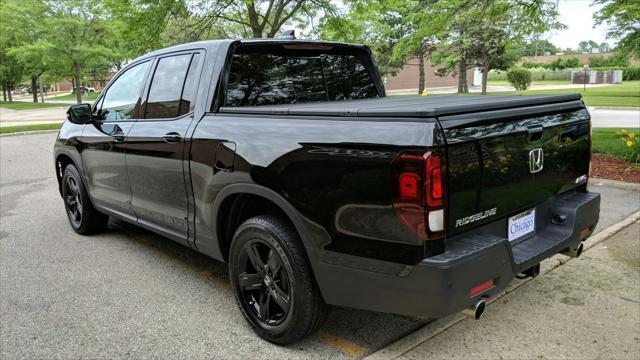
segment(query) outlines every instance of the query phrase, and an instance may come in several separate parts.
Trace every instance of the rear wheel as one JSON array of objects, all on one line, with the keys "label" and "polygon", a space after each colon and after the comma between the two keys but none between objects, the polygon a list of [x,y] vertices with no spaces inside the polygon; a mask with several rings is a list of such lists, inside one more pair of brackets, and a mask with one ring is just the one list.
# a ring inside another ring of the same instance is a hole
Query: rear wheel
[{"label": "rear wheel", "polygon": [[321,325],[326,316],[328,307],[324,302],[314,281],[312,272],[297,234],[288,224],[273,216],[258,216],[245,221],[236,232],[231,246],[229,262],[230,277],[237,301],[243,315],[258,335],[271,342],[279,344],[288,344],[299,340],[311,334]]},{"label": "rear wheel", "polygon": [[78,234],[90,234],[102,231],[106,228],[109,217],[98,212],[93,206],[89,198],[78,171],[72,163],[66,166],[61,183],[61,188],[68,219],[71,226]]}]

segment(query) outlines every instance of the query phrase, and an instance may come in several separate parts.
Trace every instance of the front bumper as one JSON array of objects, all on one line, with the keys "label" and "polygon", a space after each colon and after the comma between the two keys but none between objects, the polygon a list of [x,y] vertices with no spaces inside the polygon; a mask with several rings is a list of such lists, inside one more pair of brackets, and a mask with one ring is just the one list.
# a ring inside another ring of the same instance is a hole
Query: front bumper
[{"label": "front bumper", "polygon": [[[398,275],[391,275],[320,262],[317,275],[318,282],[326,303],[374,311],[433,318],[441,317],[460,311],[473,305],[480,298],[485,298],[500,293],[516,275],[559,252],[575,248],[584,240],[590,236],[599,219],[600,194],[587,192],[573,192],[550,199],[536,207],[536,235],[513,246],[506,238],[506,218],[448,239],[445,253],[422,260],[419,264]],[[471,288],[493,279],[493,286],[478,295],[470,297]],[[564,215],[564,222],[551,221],[554,215]],[[584,228],[589,228],[588,233],[579,234]]]}]

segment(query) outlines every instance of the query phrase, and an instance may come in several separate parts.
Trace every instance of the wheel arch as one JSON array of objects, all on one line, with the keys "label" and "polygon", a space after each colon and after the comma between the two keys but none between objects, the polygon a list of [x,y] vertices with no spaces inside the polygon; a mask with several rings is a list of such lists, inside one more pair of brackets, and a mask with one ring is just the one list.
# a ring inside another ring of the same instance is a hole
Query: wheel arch
[{"label": "wheel arch", "polygon": [[73,164],[82,176],[82,170],[74,159],[73,155],[64,150],[56,152],[54,165],[55,169],[56,177],[58,184],[58,189],[61,194],[61,183],[64,172],[64,170],[69,164]]},{"label": "wheel arch", "polygon": [[[232,239],[236,229],[243,221],[258,214],[255,210],[259,211],[265,209],[282,216],[291,224],[298,234],[301,240],[310,264],[316,275],[317,253],[318,249],[317,242],[308,228],[310,221],[306,219],[281,195],[272,190],[256,184],[233,184],[222,189],[216,197],[213,207],[213,228],[216,233],[217,244],[224,261],[228,261],[229,250]],[[252,205],[258,205],[257,209],[246,209],[247,204]],[[238,214],[242,215],[234,218]]]}]

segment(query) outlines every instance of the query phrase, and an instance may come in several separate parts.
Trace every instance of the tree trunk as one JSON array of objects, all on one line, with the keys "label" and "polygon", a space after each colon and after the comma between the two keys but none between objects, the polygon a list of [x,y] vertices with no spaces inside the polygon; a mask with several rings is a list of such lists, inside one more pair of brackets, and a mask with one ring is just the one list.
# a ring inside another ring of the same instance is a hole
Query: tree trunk
[{"label": "tree trunk", "polygon": [[425,57],[424,51],[420,51],[418,55],[419,59],[419,78],[418,95],[420,95],[424,92],[425,88],[425,68],[424,55]]},{"label": "tree trunk", "polygon": [[482,95],[486,95],[487,91],[488,73],[490,69],[490,65],[488,60],[484,59],[483,63],[482,72]]},{"label": "tree trunk", "polygon": [[459,62],[458,67],[458,93],[468,93],[467,79],[466,64],[466,63],[464,59]]},{"label": "tree trunk", "polygon": [[44,103],[44,85],[41,77],[39,77],[40,95],[41,99],[41,103]]},{"label": "tree trunk", "polygon": [[81,92],[80,85],[80,72],[81,70],[79,65],[75,64],[74,65],[74,75],[73,73],[75,88],[77,104],[81,104],[82,102]]},{"label": "tree trunk", "polygon": [[12,103],[13,101],[11,92],[12,90],[12,86],[8,84],[7,83],[6,89],[7,87],[8,99],[9,103]]},{"label": "tree trunk", "polygon": [[37,81],[37,77],[33,76],[31,76],[31,89],[33,98],[33,102],[36,103],[38,102],[38,92],[37,85],[38,87]]},{"label": "tree trunk", "polygon": [[7,100],[7,93],[6,88],[3,84],[2,86],[3,96],[3,101],[6,102]]}]

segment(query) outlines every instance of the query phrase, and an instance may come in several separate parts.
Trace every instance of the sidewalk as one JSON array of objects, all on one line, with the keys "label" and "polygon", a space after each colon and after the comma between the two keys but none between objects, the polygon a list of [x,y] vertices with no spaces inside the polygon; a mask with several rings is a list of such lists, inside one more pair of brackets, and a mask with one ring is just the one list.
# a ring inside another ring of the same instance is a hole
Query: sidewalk
[{"label": "sidewalk", "polygon": [[466,320],[403,354],[400,359],[455,359],[540,358],[637,359],[640,355],[640,274],[640,221],[630,226],[586,252],[579,259],[575,259],[547,274],[533,280],[489,306],[483,321]]},{"label": "sidewalk", "polygon": [[[529,87],[529,90],[543,90],[566,89],[583,89],[583,84],[544,84],[538,85],[534,84]],[[444,87],[428,88],[426,89],[429,94],[448,94],[457,93],[457,86],[452,86],[448,87]],[[402,89],[386,90],[387,95],[417,95],[417,88],[411,88],[407,89]],[[508,85],[487,85],[487,92],[495,92],[514,91],[515,87]],[[468,92],[475,93],[481,93],[481,86],[471,86]],[[602,87],[611,86],[611,84],[589,84],[588,88]]]},{"label": "sidewalk", "polygon": [[62,123],[66,118],[66,113],[67,107],[63,105],[60,107],[56,107],[28,110],[16,110],[0,107],[0,126],[3,127],[7,126],[26,125],[53,123]]}]

